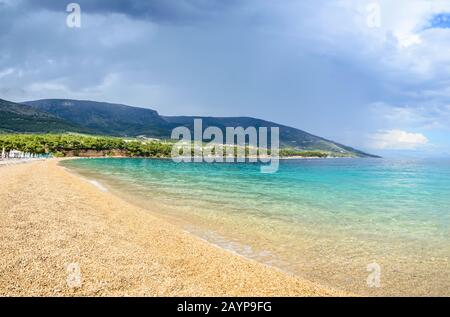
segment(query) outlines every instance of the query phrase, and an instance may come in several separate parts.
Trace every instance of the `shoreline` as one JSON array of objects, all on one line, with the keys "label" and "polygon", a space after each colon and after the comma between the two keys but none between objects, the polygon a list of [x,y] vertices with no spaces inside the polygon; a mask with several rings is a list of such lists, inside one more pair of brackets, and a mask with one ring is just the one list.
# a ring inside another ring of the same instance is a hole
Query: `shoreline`
[{"label": "shoreline", "polygon": [[28,158],[26,159],[0,159],[0,167],[4,166],[8,166],[13,165],[22,164],[40,161],[46,160],[42,158]]},{"label": "shoreline", "polygon": [[[107,159],[111,158],[120,159],[143,159],[166,160],[172,160],[172,157],[160,157],[152,156],[154,157],[136,156],[70,156],[66,157],[55,158],[59,160],[83,159]],[[281,161],[286,160],[326,160],[347,159],[374,159],[369,157],[315,157],[293,156],[282,156],[277,159]],[[259,159],[259,157],[250,157],[253,159]],[[224,159],[223,163],[227,163]],[[267,159],[267,156],[262,158]],[[247,156],[246,159],[250,159]],[[231,163],[237,163],[236,161]],[[383,159],[381,158],[375,158],[378,159]],[[234,159],[237,160],[237,158]]]},{"label": "shoreline", "polygon": [[[236,254],[209,243],[154,214],[127,202],[112,193],[104,191],[58,164],[62,159],[51,159],[44,161],[5,166],[0,171],[4,184],[0,190],[0,198],[2,202],[0,226],[0,245],[2,257],[0,261],[0,296],[124,296],[128,295],[147,296],[344,296],[349,294],[321,286]],[[67,266],[71,263],[78,263],[81,271],[82,283],[81,288],[71,288],[66,281],[68,277]]]}]

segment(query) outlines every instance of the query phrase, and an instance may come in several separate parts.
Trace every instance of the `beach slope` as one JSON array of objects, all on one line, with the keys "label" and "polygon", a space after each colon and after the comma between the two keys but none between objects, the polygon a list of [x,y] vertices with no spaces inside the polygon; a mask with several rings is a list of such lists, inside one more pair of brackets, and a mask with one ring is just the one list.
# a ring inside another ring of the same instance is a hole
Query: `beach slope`
[{"label": "beach slope", "polygon": [[[0,296],[124,296],[128,295],[149,296],[334,296],[343,294],[325,288],[218,248],[190,234],[143,209],[130,204],[60,167],[56,159],[38,162],[0,167]],[[73,280],[78,267],[81,274]]]}]

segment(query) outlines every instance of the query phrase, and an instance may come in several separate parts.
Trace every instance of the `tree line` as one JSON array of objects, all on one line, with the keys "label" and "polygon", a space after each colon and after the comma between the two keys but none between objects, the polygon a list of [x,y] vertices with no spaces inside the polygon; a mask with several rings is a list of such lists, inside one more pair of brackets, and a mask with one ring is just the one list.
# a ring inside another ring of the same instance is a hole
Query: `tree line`
[{"label": "tree line", "polygon": [[[6,151],[16,150],[34,154],[50,154],[56,157],[73,156],[79,156],[88,151],[101,153],[106,156],[116,154],[132,157],[170,157],[172,152],[173,142],[166,142],[154,140],[126,139],[117,137],[99,136],[94,136],[75,134],[0,134],[0,152],[3,148]],[[304,151],[286,148],[280,150],[279,154],[283,157],[297,156],[300,157],[326,157],[330,154],[319,151]],[[248,148],[245,149],[246,157],[249,153]],[[235,147],[235,155],[237,155],[237,148]]]},{"label": "tree line", "polygon": [[6,151],[15,150],[36,154],[51,154],[57,157],[63,157],[70,153],[71,155],[76,156],[83,152],[90,151],[100,152],[108,154],[108,152],[119,151],[127,156],[154,157],[169,157],[171,153],[172,144],[156,141],[127,140],[122,138],[102,136],[92,136],[73,134],[7,134],[5,135],[0,135],[0,149],[4,148]]}]

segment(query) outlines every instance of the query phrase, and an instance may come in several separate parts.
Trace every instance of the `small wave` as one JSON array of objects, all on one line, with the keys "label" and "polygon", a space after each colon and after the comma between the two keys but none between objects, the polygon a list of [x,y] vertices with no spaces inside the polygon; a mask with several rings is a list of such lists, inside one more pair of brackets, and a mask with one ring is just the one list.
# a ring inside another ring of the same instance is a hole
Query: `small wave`
[{"label": "small wave", "polygon": [[277,258],[274,254],[266,250],[256,251],[258,250],[253,249],[251,245],[240,243],[229,239],[214,231],[210,230],[202,229],[191,226],[185,226],[184,231],[188,233],[196,236],[202,240],[207,242],[210,244],[239,256],[256,261],[261,263],[281,270],[282,269],[289,273],[283,266],[281,260]]},{"label": "small wave", "polygon": [[93,184],[96,187],[103,192],[108,192],[108,189],[102,185],[102,184],[95,180],[89,180],[89,183]]}]

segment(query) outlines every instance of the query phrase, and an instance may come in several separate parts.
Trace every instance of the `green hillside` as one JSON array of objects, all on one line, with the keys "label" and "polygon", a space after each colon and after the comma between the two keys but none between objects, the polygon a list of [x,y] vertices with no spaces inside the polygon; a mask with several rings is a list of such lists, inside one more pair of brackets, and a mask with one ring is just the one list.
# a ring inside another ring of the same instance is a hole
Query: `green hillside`
[{"label": "green hillside", "polygon": [[25,132],[34,133],[67,132],[69,131],[74,132],[81,132],[86,133],[93,132],[89,130],[71,122],[66,121],[51,114],[27,105],[19,104],[0,99],[0,132]]},{"label": "green hillside", "polygon": [[153,110],[117,104],[79,100],[49,99],[26,102],[24,103],[34,108],[51,114],[60,118],[74,123],[80,125],[93,131],[97,134],[116,136],[135,136],[142,135],[154,137],[169,138],[171,129],[168,123]]},{"label": "green hillside", "polygon": [[[192,130],[194,118],[203,118],[203,130],[210,126],[216,126],[225,131],[225,127],[280,127],[280,145],[284,148],[290,149],[293,153],[300,151],[323,151],[335,156],[366,157],[377,157],[336,142],[319,137],[298,129],[259,119],[248,117],[201,117],[179,116],[161,116],[154,110],[118,104],[79,100],[55,99],[43,99],[45,100],[30,101],[25,103],[30,114],[21,116],[23,121],[28,120],[28,124],[16,125],[14,120],[8,120],[9,124],[6,131],[27,132],[39,132],[48,128],[67,131],[78,131],[82,129],[92,134],[127,137],[142,136],[165,139],[170,138],[172,129],[178,126],[186,126]],[[37,120],[33,115],[32,109],[43,118]],[[54,123],[44,123],[44,119],[49,120],[54,120]]]},{"label": "green hillside", "polygon": [[[294,150],[311,151],[321,151],[333,153],[340,156],[377,157],[335,142],[316,136],[301,130],[272,122],[248,117],[200,117],[179,116],[175,117],[163,117],[170,123],[177,126],[181,125],[188,127],[192,132],[194,119],[201,118],[204,130],[209,126],[215,126],[220,128],[225,136],[225,127],[235,127],[240,126],[246,128],[251,126],[256,128],[265,127],[279,127],[280,139],[280,147],[286,148],[290,148]],[[270,141],[270,130],[268,138]]]}]

